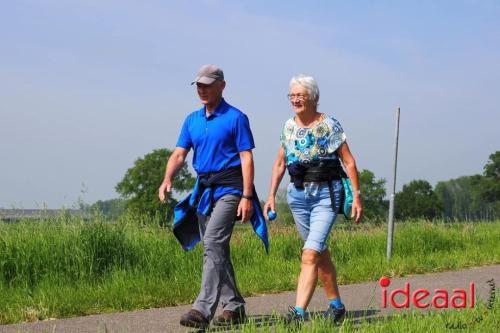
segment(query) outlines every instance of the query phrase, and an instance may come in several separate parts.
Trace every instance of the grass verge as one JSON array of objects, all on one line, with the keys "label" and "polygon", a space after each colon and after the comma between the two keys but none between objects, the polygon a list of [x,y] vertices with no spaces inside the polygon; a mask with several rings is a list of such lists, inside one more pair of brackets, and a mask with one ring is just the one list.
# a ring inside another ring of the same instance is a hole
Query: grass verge
[{"label": "grass verge", "polygon": [[[189,253],[182,250],[170,231],[146,223],[139,223],[134,217],[125,217],[116,223],[109,223],[97,217],[90,222],[63,216],[39,222],[0,223],[0,320],[2,324],[98,313],[166,306],[192,302],[197,295],[201,277],[202,255],[200,245]],[[396,225],[392,262],[386,263],[386,227],[382,226],[339,224],[335,228],[329,245],[338,269],[339,283],[344,284],[378,279],[382,275],[396,276],[450,270],[468,267],[500,263],[500,222],[464,223],[432,223],[417,221]],[[300,254],[301,242],[293,226],[275,223],[270,226],[271,252],[267,257],[262,245],[249,226],[237,226],[232,241],[231,252],[240,289],[245,296],[294,290],[300,266]]]}]

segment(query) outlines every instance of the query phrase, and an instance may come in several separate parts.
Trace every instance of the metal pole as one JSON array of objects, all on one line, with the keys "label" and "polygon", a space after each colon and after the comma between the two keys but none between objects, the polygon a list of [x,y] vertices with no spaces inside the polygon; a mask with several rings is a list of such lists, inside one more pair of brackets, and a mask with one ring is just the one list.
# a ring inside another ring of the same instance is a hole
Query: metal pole
[{"label": "metal pole", "polygon": [[392,191],[390,196],[389,209],[388,225],[387,248],[387,260],[390,261],[392,254],[393,241],[394,221],[394,207],[396,184],[397,162],[398,148],[399,130],[400,110],[399,106],[396,112],[396,127],[395,136],[394,155],[393,178],[393,184]]}]

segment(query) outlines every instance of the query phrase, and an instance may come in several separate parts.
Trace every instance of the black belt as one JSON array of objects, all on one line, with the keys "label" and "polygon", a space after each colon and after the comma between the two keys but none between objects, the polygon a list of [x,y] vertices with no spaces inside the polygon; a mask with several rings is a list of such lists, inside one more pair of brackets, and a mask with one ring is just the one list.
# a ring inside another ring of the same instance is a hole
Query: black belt
[{"label": "black belt", "polygon": [[291,180],[295,185],[297,180],[301,181],[298,183],[307,182],[325,182],[325,181],[329,182],[333,180],[339,180],[342,178],[342,174],[338,170],[326,167],[311,167],[304,171],[301,175],[291,175]]}]

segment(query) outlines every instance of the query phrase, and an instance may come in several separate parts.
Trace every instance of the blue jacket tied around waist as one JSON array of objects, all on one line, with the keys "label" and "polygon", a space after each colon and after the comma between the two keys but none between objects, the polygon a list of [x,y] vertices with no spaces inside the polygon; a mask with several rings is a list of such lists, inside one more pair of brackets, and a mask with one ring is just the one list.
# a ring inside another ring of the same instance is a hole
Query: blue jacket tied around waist
[{"label": "blue jacket tied around waist", "polygon": [[[198,175],[192,192],[177,204],[174,209],[174,214],[173,233],[182,246],[184,250],[190,250],[202,239],[200,238],[199,225],[200,219],[205,219],[210,215],[216,201],[225,194],[234,194],[241,195],[243,192],[243,186],[241,165],[215,173]],[[250,221],[254,231],[264,244],[267,254],[269,251],[269,245],[267,227],[257,194],[254,187],[252,200],[253,210],[253,214]]]}]

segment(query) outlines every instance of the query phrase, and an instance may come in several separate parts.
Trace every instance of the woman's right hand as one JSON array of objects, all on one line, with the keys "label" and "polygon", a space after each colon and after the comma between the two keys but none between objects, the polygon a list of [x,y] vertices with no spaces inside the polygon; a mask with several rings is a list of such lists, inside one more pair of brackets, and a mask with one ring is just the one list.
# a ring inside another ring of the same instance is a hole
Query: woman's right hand
[{"label": "woman's right hand", "polygon": [[268,211],[270,211],[270,210],[275,212],[275,198],[272,196],[270,196],[267,200],[267,201],[264,205],[264,216],[267,221],[269,221]]}]

